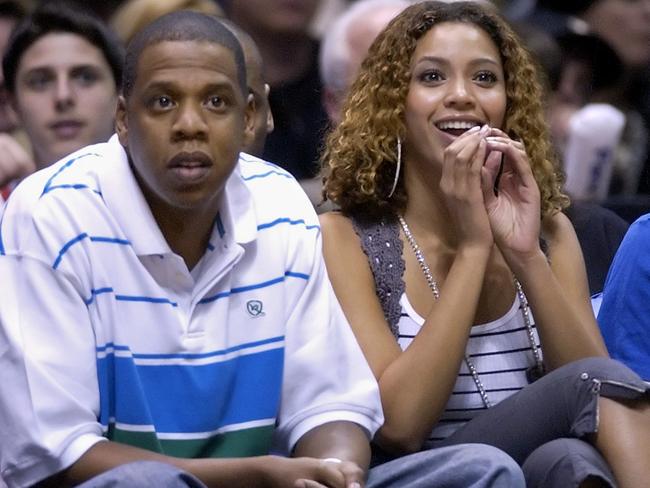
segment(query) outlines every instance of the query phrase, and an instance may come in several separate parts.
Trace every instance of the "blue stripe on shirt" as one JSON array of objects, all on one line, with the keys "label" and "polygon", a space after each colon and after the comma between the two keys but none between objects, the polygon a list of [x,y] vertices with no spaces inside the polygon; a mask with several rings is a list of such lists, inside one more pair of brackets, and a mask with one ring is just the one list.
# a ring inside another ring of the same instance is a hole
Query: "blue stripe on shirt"
[{"label": "blue stripe on shirt", "polygon": [[289,218],[278,218],[270,222],[257,225],[257,230],[261,230],[273,227],[279,224],[286,223],[290,225],[297,225],[301,224],[305,226],[306,229],[321,228],[317,225],[307,225],[303,219],[293,220]]},{"label": "blue stripe on shirt", "polygon": [[308,280],[310,276],[307,274],[289,271],[286,271],[284,275],[264,282],[239,287],[235,287],[230,290],[221,292],[203,299],[198,302],[200,304],[210,303],[219,299],[227,297],[233,294],[259,289],[274,285],[285,281],[286,277],[290,277]]},{"label": "blue stripe on shirt", "polygon": [[155,425],[156,431],[169,433],[180,432],[195,433],[212,431],[228,425],[276,417],[280,401],[284,356],[284,348],[278,348],[253,354],[244,354],[223,362],[197,366],[179,365],[135,365],[131,357],[116,357],[111,353],[97,361],[101,403],[100,422],[105,426],[112,417],[116,422],[137,425]]},{"label": "blue stripe on shirt", "polygon": [[177,307],[179,305],[177,303],[167,298],[159,297],[142,296],[124,295],[120,295],[116,294],[115,299],[119,301],[140,302],[152,303],[157,304],[168,304],[173,307]]},{"label": "blue stripe on shirt", "polygon": [[112,237],[94,236],[90,236],[86,233],[82,233],[72,239],[65,244],[64,245],[59,252],[57,257],[53,265],[53,268],[56,269],[59,265],[65,253],[74,245],[80,242],[88,237],[93,242],[108,243],[112,244],[125,245],[131,245],[130,241],[124,239]]},{"label": "blue stripe on shirt", "polygon": [[0,256],[5,255],[6,253],[2,237],[2,225],[4,217],[4,209],[0,208]]},{"label": "blue stripe on shirt", "polygon": [[282,176],[283,177],[292,179],[294,177],[290,175],[285,173],[274,170],[270,170],[269,172],[256,174],[250,176],[242,177],[243,180],[248,181],[259,178],[265,178],[274,175]]},{"label": "blue stripe on shirt", "polygon": [[60,167],[47,181],[42,192],[41,197],[48,192],[51,186],[54,179],[66,169],[72,165],[75,162],[79,160],[88,156],[94,156],[101,157],[101,154],[91,153],[85,153],[69,160]]},{"label": "blue stripe on shirt", "polygon": [[41,196],[51,192],[58,189],[68,189],[77,190],[88,189],[97,194],[103,197],[102,193],[100,191],[90,187],[84,184],[64,184],[60,185],[56,185],[47,187],[43,192]]}]

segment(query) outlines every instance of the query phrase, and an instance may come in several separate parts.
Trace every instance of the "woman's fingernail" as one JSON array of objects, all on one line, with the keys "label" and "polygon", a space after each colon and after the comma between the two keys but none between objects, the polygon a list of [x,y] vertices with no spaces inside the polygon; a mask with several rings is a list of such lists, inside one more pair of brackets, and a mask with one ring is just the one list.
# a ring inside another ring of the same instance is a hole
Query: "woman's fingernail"
[{"label": "woman's fingernail", "polygon": [[482,129],[481,128],[480,126],[475,126],[466,131],[466,133],[475,133]]},{"label": "woman's fingernail", "polygon": [[361,487],[360,483],[356,482],[354,482],[349,485],[349,488],[361,488]]},{"label": "woman's fingernail", "polygon": [[489,133],[490,131],[491,130],[489,125],[486,124],[481,127],[480,132],[483,135],[485,135]]}]

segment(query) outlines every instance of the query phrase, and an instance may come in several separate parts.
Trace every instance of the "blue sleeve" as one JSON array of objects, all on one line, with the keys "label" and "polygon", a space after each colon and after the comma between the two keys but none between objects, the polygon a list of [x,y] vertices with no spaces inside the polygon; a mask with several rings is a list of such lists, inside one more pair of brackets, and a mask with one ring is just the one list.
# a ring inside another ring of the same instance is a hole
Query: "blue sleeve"
[{"label": "blue sleeve", "polygon": [[629,229],[618,250],[608,274],[603,293],[603,298],[598,317],[598,323],[611,356],[625,363],[646,380],[650,380],[650,215],[646,214],[637,220]]}]

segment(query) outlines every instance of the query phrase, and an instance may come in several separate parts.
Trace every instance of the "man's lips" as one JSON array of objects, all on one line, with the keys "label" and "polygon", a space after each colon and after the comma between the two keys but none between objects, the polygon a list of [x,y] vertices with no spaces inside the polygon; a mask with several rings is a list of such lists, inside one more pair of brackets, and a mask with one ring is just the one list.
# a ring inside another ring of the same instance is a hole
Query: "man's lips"
[{"label": "man's lips", "polygon": [[199,151],[193,152],[183,152],[176,155],[168,162],[168,167],[178,179],[186,183],[195,183],[206,177],[213,165],[211,158],[206,154]]},{"label": "man's lips", "polygon": [[76,137],[83,128],[85,124],[83,122],[76,120],[61,120],[53,123],[49,124],[49,128],[55,135],[59,139],[71,139]]}]

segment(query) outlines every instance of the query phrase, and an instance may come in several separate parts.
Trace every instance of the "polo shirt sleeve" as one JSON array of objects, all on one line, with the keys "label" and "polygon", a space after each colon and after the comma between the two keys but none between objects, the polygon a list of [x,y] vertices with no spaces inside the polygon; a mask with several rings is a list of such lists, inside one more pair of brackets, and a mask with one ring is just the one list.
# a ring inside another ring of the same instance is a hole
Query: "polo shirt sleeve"
[{"label": "polo shirt sleeve", "polygon": [[321,250],[321,240],[319,232],[313,242],[314,248],[309,250],[312,257],[310,275],[306,286],[290,314],[286,330],[284,374],[281,405],[276,434],[277,446],[286,453],[290,453],[297,441],[308,431],[327,422],[340,421],[349,421],[360,425],[371,438],[383,422],[383,417],[378,386],[337,300],[327,276]]},{"label": "polo shirt sleeve", "polygon": [[28,486],[68,467],[96,442],[103,440],[101,427],[97,420],[99,401],[96,372],[95,340],[85,304],[70,279],[47,263],[37,258],[16,252],[9,255],[0,255],[0,367],[3,379],[0,383],[0,455],[1,475],[9,486]]},{"label": "polo shirt sleeve", "polygon": [[598,317],[598,323],[611,356],[626,364],[646,380],[650,380],[650,317],[648,313],[648,303],[650,303],[650,222],[650,213],[636,220],[628,230],[615,256],[607,276]]}]

